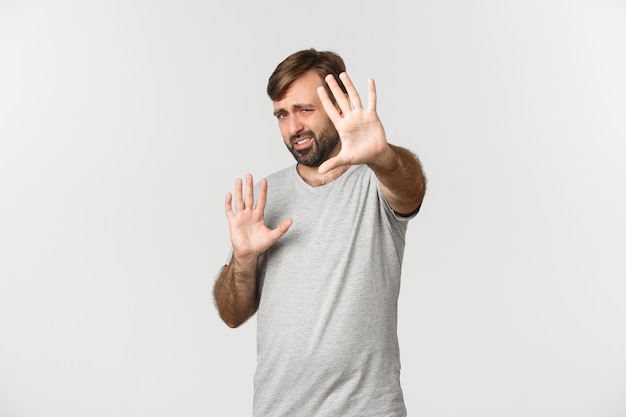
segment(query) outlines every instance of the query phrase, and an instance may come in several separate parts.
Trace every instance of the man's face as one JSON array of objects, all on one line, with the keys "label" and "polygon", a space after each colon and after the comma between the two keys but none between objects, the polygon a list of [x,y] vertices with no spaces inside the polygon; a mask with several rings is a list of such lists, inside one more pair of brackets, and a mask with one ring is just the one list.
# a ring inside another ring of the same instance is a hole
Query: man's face
[{"label": "man's face", "polygon": [[293,82],[282,99],[273,102],[274,108],[274,114],[277,118],[282,136],[287,147],[299,164],[310,167],[317,167],[334,153],[338,152],[339,136],[333,124],[327,115],[317,93],[317,88],[324,85],[324,81],[313,71],[309,71]]}]

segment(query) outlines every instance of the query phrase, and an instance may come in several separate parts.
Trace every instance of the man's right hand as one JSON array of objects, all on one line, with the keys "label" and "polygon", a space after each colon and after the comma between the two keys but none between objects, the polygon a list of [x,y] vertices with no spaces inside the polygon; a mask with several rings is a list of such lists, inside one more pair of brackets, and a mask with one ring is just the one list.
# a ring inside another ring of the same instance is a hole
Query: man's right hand
[{"label": "man's right hand", "polygon": [[235,194],[234,199],[235,207],[233,211],[233,197],[232,193],[227,193],[225,201],[225,210],[229,225],[230,236],[233,249],[233,257],[241,261],[246,261],[255,259],[275,243],[289,228],[293,222],[292,219],[286,219],[274,229],[270,229],[265,225],[264,216],[268,186],[266,179],[261,180],[258,197],[255,206],[253,187],[253,179],[251,174],[246,174],[246,187],[244,192],[242,179],[237,179],[235,183]]}]

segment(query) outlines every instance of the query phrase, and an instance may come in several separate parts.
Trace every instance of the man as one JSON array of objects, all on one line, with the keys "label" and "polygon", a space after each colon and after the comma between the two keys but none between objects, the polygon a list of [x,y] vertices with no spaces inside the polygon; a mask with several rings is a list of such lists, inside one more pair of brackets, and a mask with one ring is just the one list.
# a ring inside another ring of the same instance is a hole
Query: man
[{"label": "man", "polygon": [[260,181],[254,193],[252,175],[246,175],[245,188],[242,180],[236,179],[234,196],[228,192],[225,203],[232,247],[231,257],[216,279],[214,294],[219,314],[229,327],[237,327],[257,312],[257,368],[254,380],[254,417],[341,416],[401,417],[407,415],[399,380],[400,366],[397,333],[397,303],[407,221],[418,213],[425,191],[425,179],[418,158],[406,149],[389,144],[376,111],[376,91],[374,81],[368,79],[368,102],[365,108],[345,69],[343,59],[333,52],[310,50],[295,52],[278,65],[269,79],[267,90],[285,144],[298,163]]}]

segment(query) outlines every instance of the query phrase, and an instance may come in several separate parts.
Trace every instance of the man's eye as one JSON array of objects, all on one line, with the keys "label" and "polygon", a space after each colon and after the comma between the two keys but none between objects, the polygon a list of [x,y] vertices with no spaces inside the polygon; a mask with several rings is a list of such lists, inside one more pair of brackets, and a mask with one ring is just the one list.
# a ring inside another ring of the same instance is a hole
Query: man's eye
[{"label": "man's eye", "polygon": [[287,115],[286,113],[279,113],[275,116],[279,119],[283,119],[288,116]]}]

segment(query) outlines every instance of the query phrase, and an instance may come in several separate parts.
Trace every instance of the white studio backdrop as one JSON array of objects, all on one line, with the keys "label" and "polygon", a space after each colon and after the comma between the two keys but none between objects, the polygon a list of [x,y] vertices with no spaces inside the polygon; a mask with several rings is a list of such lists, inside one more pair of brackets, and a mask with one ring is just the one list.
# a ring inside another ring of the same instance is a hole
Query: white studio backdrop
[{"label": "white studio backdrop", "polygon": [[0,417],[167,416],[250,416],[255,358],[255,318],[234,331],[220,322],[211,299],[212,281],[228,255],[229,241],[222,200],[237,178],[250,171],[257,179],[293,162],[280,137],[264,88],[277,62],[296,50],[312,47],[340,52],[361,93],[369,76],[377,80],[380,115],[391,142],[410,148],[421,157],[430,183],[421,214],[409,225],[400,304],[399,332],[403,367],[402,383],[410,416],[449,417],[626,417],[626,229],[624,225],[626,161],[626,2],[616,0],[319,2],[315,3],[172,1],[0,1]]}]

